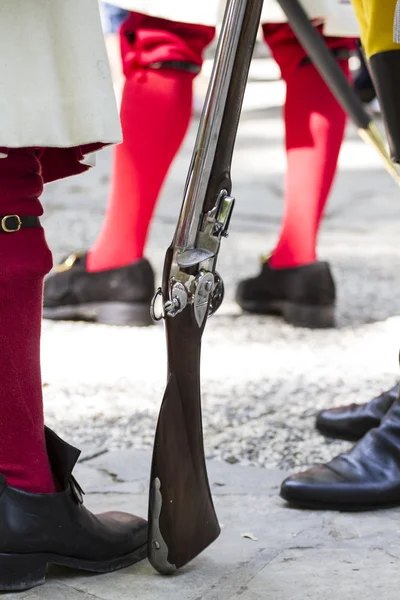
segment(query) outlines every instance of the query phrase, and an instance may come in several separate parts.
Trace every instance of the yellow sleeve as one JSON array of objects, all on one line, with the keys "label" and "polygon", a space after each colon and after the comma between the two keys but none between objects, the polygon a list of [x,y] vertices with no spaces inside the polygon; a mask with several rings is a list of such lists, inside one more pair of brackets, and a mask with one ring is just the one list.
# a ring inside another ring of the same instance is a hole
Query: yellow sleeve
[{"label": "yellow sleeve", "polygon": [[377,53],[394,50],[399,50],[400,46],[393,41],[394,20],[396,4],[396,0],[352,0],[356,15],[360,25],[361,31],[361,38],[364,49],[368,58]]}]

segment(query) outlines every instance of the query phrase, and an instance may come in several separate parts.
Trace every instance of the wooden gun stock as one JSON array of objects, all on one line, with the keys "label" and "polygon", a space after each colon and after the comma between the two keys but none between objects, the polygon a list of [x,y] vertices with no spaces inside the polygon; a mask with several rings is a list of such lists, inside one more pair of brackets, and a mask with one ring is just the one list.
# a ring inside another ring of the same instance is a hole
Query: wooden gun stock
[{"label": "wooden gun stock", "polygon": [[198,327],[192,310],[186,310],[172,318],[166,318],[166,327],[169,371],[167,386],[161,406],[154,445],[150,496],[151,500],[150,517],[149,557],[154,567],[163,574],[172,572],[186,564],[216,539],[220,533],[220,529],[214,507],[209,486],[204,455],[201,408],[200,375],[200,358],[202,330]]}]

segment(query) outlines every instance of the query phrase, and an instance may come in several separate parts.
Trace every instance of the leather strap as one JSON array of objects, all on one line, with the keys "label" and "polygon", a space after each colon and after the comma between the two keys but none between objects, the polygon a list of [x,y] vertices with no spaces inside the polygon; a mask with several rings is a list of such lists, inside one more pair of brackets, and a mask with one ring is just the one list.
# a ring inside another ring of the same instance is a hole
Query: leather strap
[{"label": "leather strap", "polygon": [[154,69],[175,69],[197,74],[201,72],[201,67],[198,65],[190,62],[184,61],[164,61],[160,62],[157,62],[149,64],[149,68]]},{"label": "leather strap", "polygon": [[[336,57],[337,60],[347,60],[350,58],[351,54],[348,48],[337,48],[335,49],[331,50],[332,54]],[[305,66],[311,64],[312,64],[312,60],[308,56],[304,58],[303,58],[300,63],[301,66]]]},{"label": "leather strap", "polygon": [[400,101],[400,46],[398,50],[385,51],[374,54],[369,59],[369,66],[373,82],[379,102],[383,119],[385,125],[392,161],[396,163],[400,163],[400,115],[399,111]]},{"label": "leather strap", "polygon": [[14,214],[12,215],[8,215],[0,216],[0,233],[14,233],[18,231],[22,228],[29,228],[40,227],[41,225],[39,217],[35,216],[19,216]]}]

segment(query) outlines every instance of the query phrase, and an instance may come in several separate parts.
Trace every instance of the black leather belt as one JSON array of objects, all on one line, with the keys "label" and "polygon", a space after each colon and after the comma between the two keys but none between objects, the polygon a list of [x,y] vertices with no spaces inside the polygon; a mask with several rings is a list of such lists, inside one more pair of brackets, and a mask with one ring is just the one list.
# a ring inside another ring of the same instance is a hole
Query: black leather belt
[{"label": "black leather belt", "polygon": [[155,69],[173,69],[185,71],[196,74],[200,73],[201,69],[199,65],[189,62],[183,61],[161,61],[159,62],[152,63],[148,65],[148,68]]},{"label": "black leather belt", "polygon": [[0,233],[14,233],[18,231],[22,228],[31,228],[38,227],[41,225],[39,217],[35,216],[20,216],[13,214],[15,215],[10,215],[0,216]]},{"label": "black leather belt", "polygon": [[[332,54],[336,57],[337,60],[347,60],[350,58],[351,54],[350,50],[346,48],[338,48],[331,50]],[[312,60],[307,56],[301,60],[300,65],[303,66],[307,65],[312,64]]]}]

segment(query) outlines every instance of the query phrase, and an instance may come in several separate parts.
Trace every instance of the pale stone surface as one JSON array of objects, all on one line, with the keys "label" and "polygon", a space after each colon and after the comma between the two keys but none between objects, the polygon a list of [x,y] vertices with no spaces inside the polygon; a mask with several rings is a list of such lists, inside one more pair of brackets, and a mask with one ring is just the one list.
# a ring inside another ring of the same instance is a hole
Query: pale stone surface
[{"label": "pale stone surface", "polygon": [[[133,600],[157,600],[162,597],[177,600],[329,600],[333,597],[338,600],[352,600],[356,598],[398,600],[397,570],[400,557],[397,522],[400,514],[398,509],[373,513],[348,514],[288,509],[278,495],[279,485],[286,473],[211,461],[209,465],[209,478],[222,531],[220,538],[192,563],[173,576],[165,578],[155,573],[147,561],[113,574],[95,576],[54,567],[50,569],[46,585],[30,592],[3,596],[7,600]],[[108,453],[83,465],[77,472],[87,492],[86,503],[94,511],[117,509],[145,515],[147,510],[147,490],[150,456],[148,452],[125,451]],[[98,473],[99,481],[95,481],[86,474],[89,468]],[[108,475],[120,480],[110,485],[104,478]],[[142,489],[128,486],[139,482],[146,484]],[[251,534],[256,540],[244,538],[242,534]]]}]

